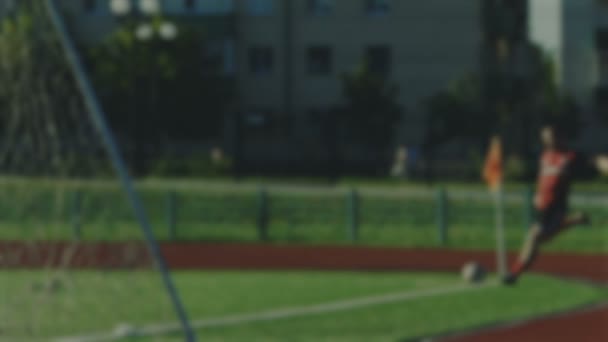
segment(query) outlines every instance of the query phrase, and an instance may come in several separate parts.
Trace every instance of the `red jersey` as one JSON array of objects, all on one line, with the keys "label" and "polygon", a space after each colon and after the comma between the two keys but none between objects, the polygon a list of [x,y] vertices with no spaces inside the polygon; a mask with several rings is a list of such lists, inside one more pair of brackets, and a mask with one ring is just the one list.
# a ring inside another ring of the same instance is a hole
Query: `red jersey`
[{"label": "red jersey", "polygon": [[544,210],[554,205],[566,205],[572,176],[570,170],[576,156],[575,152],[567,151],[547,151],[541,156],[537,190],[535,201],[535,205],[538,210]]}]

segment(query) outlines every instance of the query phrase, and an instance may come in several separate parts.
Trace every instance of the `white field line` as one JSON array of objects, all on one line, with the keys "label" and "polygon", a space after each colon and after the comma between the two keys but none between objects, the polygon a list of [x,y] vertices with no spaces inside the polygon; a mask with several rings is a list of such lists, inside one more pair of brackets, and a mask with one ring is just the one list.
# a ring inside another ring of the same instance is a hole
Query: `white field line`
[{"label": "white field line", "polygon": [[[365,297],[308,306],[292,307],[252,313],[197,320],[190,323],[194,329],[233,326],[257,322],[271,321],[299,317],[311,316],[375,306],[385,304],[411,301],[423,298],[473,291],[498,285],[497,281],[488,281],[482,285],[474,286],[467,284],[417,291],[412,291]],[[138,327],[131,327],[125,326],[123,330],[118,327],[117,331],[80,336],[57,338],[55,342],[95,342],[116,341],[131,336],[154,336],[181,332],[181,325],[177,323],[164,323]]]}]

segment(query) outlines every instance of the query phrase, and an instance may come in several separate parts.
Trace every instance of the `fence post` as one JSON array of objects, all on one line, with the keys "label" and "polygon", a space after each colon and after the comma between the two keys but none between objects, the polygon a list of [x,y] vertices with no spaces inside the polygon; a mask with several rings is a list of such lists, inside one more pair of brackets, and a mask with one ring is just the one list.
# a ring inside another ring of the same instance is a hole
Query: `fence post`
[{"label": "fence post", "polygon": [[437,220],[438,234],[439,242],[441,246],[445,246],[448,241],[448,204],[447,193],[445,189],[442,187],[438,189],[437,194],[436,204],[437,208]]},{"label": "fence post", "polygon": [[170,241],[174,241],[177,240],[177,214],[178,206],[177,201],[178,201],[177,197],[177,193],[174,191],[168,191],[166,198],[166,215],[168,231],[168,236]]},{"label": "fence post", "polygon": [[71,206],[71,215],[72,231],[74,239],[79,240],[82,238],[82,194],[81,190],[76,190],[73,194]]},{"label": "fence post", "polygon": [[268,239],[269,210],[269,206],[268,193],[264,188],[260,187],[258,191],[257,200],[258,207],[257,216],[257,224],[258,236],[261,241],[267,241]]},{"label": "fence post", "polygon": [[359,195],[355,189],[351,189],[347,195],[347,223],[348,235],[351,242],[355,242],[358,240],[359,226]]},{"label": "fence post", "polygon": [[534,190],[531,185],[527,185],[524,191],[524,222],[525,224],[524,229],[527,230],[531,227],[535,219],[534,198]]}]

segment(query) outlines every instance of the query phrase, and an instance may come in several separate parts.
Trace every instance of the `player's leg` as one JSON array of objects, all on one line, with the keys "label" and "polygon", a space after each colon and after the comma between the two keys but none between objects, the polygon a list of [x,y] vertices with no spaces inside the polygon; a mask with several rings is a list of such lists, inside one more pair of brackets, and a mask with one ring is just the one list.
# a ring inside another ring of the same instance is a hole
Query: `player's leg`
[{"label": "player's leg", "polygon": [[582,212],[577,212],[564,218],[559,228],[543,236],[541,243],[551,242],[556,236],[574,227],[582,225],[590,225],[590,218],[586,213]]},{"label": "player's leg", "polygon": [[590,223],[587,215],[583,213],[576,213],[567,217],[565,215],[565,210],[551,210],[540,214],[540,222],[532,227],[528,233],[520,254],[519,259],[515,262],[510,271],[510,274],[505,277],[504,282],[507,284],[514,284],[522,273],[529,269],[537,258],[541,245],[550,241],[563,232],[577,225],[586,224]]},{"label": "player's leg", "polygon": [[538,256],[539,250],[544,238],[543,230],[540,224],[536,224],[528,232],[521,250],[518,260],[513,265],[509,274],[505,277],[504,282],[507,284],[512,284],[516,282],[520,275],[532,265]]},{"label": "player's leg", "polygon": [[576,213],[570,215],[565,219],[564,224],[567,228],[572,226],[581,225],[588,225],[592,222],[590,222],[590,218],[588,214],[584,212],[574,212]]}]

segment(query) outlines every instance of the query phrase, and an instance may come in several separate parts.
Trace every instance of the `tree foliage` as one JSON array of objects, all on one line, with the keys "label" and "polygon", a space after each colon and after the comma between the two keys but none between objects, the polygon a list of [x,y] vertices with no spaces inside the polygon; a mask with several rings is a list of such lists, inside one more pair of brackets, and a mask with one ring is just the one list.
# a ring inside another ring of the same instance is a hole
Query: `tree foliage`
[{"label": "tree foliage", "polygon": [[343,95],[346,100],[344,104],[334,108],[334,112],[339,118],[347,140],[377,149],[386,149],[393,141],[395,130],[395,126],[401,118],[403,110],[397,100],[399,90],[398,86],[392,84],[383,76],[372,73],[366,67],[355,72],[343,75]]},{"label": "tree foliage", "polygon": [[427,99],[428,117],[426,143],[427,147],[437,147],[452,141],[473,142],[483,149],[484,143],[492,134],[501,133],[505,138],[506,144],[520,151],[525,155],[529,153],[536,138],[539,127],[546,123],[555,123],[567,128],[567,132],[570,138],[575,138],[578,134],[581,126],[579,109],[574,99],[560,90],[556,82],[553,62],[539,48],[530,47],[531,53],[526,77],[514,77],[506,72],[496,72],[483,75],[472,74],[456,80],[446,89]]},{"label": "tree foliage", "polygon": [[455,80],[448,88],[436,94],[427,101],[427,105],[429,112],[427,118],[427,124],[426,145],[438,146],[453,140],[464,139],[474,139],[481,136],[486,136],[491,124],[491,118],[484,112],[481,97],[481,85],[479,79],[476,75],[468,75],[460,79]]},{"label": "tree foliage", "polygon": [[[24,175],[44,172],[50,169],[67,172],[65,159],[69,153],[78,153],[79,145],[86,137],[79,136],[84,130],[86,112],[65,56],[45,10],[43,2],[37,1],[24,1],[19,3],[17,9],[12,15],[2,18],[0,25],[0,100],[0,166],[3,171],[14,172]],[[65,141],[71,141],[70,145],[66,146]]]},{"label": "tree foliage", "polygon": [[[174,41],[165,41],[156,35],[148,41],[140,41],[136,38],[135,23],[128,23],[118,28],[99,45],[92,48],[89,54],[89,64],[95,80],[96,86],[111,117],[111,121],[115,129],[127,136],[145,126],[140,138],[149,141],[158,141],[162,139],[174,139],[200,141],[216,137],[220,134],[224,115],[231,103],[233,97],[232,82],[222,74],[219,65],[211,63],[205,63],[208,50],[202,34],[195,30],[180,25],[178,35]],[[162,19],[158,18],[152,24],[157,27],[162,23]]]}]

